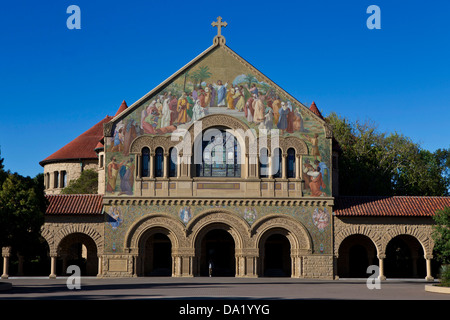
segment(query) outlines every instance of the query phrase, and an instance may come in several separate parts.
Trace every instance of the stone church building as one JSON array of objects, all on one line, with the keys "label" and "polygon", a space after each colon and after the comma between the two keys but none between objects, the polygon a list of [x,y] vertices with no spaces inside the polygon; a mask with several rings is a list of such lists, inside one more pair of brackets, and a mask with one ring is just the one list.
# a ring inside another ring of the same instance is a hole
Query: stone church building
[{"label": "stone church building", "polygon": [[[40,162],[44,169],[46,193],[49,200],[42,236],[48,244],[51,261],[49,268],[50,277],[62,276],[69,265],[80,264],[84,275],[107,277],[171,276],[178,277],[208,276],[211,262],[213,276],[258,277],[287,276],[297,278],[334,279],[352,277],[368,278],[368,265],[379,265],[380,278],[421,278],[431,280],[437,275],[434,268],[432,230],[434,212],[450,205],[450,197],[353,197],[339,196],[337,166],[340,149],[315,103],[305,106],[227,46],[219,28],[224,26],[220,18],[215,24],[219,31],[211,46],[159,85],[130,106],[123,102],[114,116],[107,116],[67,145]],[[98,194],[63,195],[59,192],[86,169],[95,169],[99,175]]]}]

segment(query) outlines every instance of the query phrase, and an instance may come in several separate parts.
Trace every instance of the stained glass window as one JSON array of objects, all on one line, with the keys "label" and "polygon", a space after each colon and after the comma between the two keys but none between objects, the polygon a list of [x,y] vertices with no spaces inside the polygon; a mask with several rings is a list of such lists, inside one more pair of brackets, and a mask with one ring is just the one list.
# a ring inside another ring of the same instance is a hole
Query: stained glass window
[{"label": "stained glass window", "polygon": [[155,153],[155,177],[163,177],[164,163],[163,149],[161,147],[157,147]]},{"label": "stained glass window", "polygon": [[273,177],[276,178],[280,178],[282,175],[282,153],[280,149],[278,148],[277,147],[274,151],[272,159],[272,169]]},{"label": "stained glass window", "polygon": [[287,177],[290,178],[295,178],[296,174],[295,169],[295,151],[293,148],[289,148],[287,152]]},{"label": "stained glass window", "polygon": [[142,150],[141,167],[141,176],[144,177],[149,177],[149,172],[150,174],[149,167],[150,155],[150,151],[148,147],[144,147]]},{"label": "stained glass window", "polygon": [[199,177],[241,177],[240,151],[240,147],[236,138],[230,133],[223,130],[218,130],[219,134],[214,135],[205,141],[202,141],[202,163],[196,165],[196,175]]}]

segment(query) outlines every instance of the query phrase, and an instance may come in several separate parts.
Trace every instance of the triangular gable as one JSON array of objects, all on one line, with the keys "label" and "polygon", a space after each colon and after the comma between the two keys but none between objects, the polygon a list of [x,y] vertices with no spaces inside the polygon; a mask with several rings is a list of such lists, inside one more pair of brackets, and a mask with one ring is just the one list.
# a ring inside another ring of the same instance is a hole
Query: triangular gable
[{"label": "triangular gable", "polygon": [[249,73],[255,76],[259,83],[264,82],[276,91],[278,95],[282,96],[287,100],[299,107],[305,112],[315,119],[320,122],[324,122],[323,118],[292,96],[243,58],[227,46],[223,44],[217,43],[211,46],[188,63],[148,93],[124,110],[116,115],[111,121],[112,123],[116,123],[141,106],[150,100],[156,95],[191,69],[195,68],[196,65],[201,65],[203,60],[217,50],[222,50],[235,59],[237,65],[238,65],[243,69],[248,69]]},{"label": "triangular gable", "polygon": [[[224,119],[223,115],[237,119],[242,126],[251,130],[257,135],[264,132],[272,134],[272,129],[279,129],[272,135],[279,135],[292,141],[298,138],[307,145],[308,154],[303,156],[302,163],[317,171],[320,165],[326,181],[330,181],[331,153],[331,130],[320,114],[302,104],[223,43],[219,41],[214,44],[140,99],[118,114],[105,126],[105,146],[106,158],[112,160],[114,166],[124,167],[133,165],[136,156],[130,152],[132,144],[141,136],[149,136],[155,141],[176,131],[179,133],[190,129],[197,120],[214,121]],[[116,189],[111,185],[111,193]],[[324,193],[318,189],[317,194]],[[309,190],[309,185],[304,187]]]}]

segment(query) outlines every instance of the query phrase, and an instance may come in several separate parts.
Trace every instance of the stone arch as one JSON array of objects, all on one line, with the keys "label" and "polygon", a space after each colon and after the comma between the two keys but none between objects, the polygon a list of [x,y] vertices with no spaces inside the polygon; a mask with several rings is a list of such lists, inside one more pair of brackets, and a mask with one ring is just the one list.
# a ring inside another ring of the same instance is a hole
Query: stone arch
[{"label": "stone arch", "polygon": [[103,237],[98,231],[91,227],[87,225],[80,225],[76,224],[70,225],[58,231],[53,237],[53,251],[50,246],[51,253],[56,254],[60,245],[62,240],[68,236],[75,234],[82,234],[87,236],[91,238],[96,246],[98,256],[103,253],[104,245]]},{"label": "stone arch", "polygon": [[172,244],[172,248],[175,249],[183,245],[185,236],[184,225],[178,219],[168,214],[161,213],[157,214],[149,214],[134,222],[132,226],[128,230],[124,238],[124,248],[127,248],[131,253],[138,254],[139,248],[139,244],[144,234],[149,230],[154,229],[154,232],[161,231],[168,236]]},{"label": "stone arch", "polygon": [[377,249],[375,244],[372,239],[367,236],[360,233],[357,233],[346,236],[338,247],[339,256],[336,256],[336,273],[338,277],[353,278],[362,278],[367,276],[367,268],[371,265],[379,265],[379,259],[377,256]]},{"label": "stone arch", "polygon": [[[280,148],[283,154],[287,154],[287,150],[292,147],[295,151],[296,155],[308,155],[309,153],[307,145],[304,141],[299,138],[294,136],[290,136],[286,137],[279,136],[279,143],[277,147]],[[267,148],[270,155],[272,151],[272,146],[271,144],[272,140],[266,136],[259,136],[257,143],[258,148],[257,152],[259,155],[259,149],[261,149],[261,139],[267,139],[267,142],[262,146]]]},{"label": "stone arch", "polygon": [[54,245],[54,236],[52,232],[47,228],[46,229],[46,225],[44,224],[41,229],[41,234],[42,238],[46,241],[50,251],[50,255],[53,256],[57,255],[56,254],[56,248]]},{"label": "stone arch", "polygon": [[151,153],[155,152],[156,148],[159,147],[163,148],[164,153],[167,153],[171,147],[178,146],[176,145],[180,142],[171,140],[171,136],[153,135],[144,135],[138,137],[134,139],[130,145],[129,154],[140,154],[144,147],[148,147]]},{"label": "stone arch", "polygon": [[250,232],[252,239],[253,239],[252,244],[257,248],[261,242],[263,240],[273,234],[281,232],[285,234],[290,242],[292,252],[298,252],[302,251],[305,253],[312,253],[313,249],[313,243],[310,235],[305,226],[301,222],[290,216],[277,214],[270,214],[262,217],[255,221],[252,226]]},{"label": "stone arch", "polygon": [[[212,114],[201,118],[201,132],[214,127],[224,127],[233,130],[232,134],[233,133],[241,146],[243,153],[248,153],[249,149],[249,144],[248,139],[250,138],[245,135],[246,132],[251,132],[252,138],[256,141],[257,138],[255,133],[250,128],[250,127],[240,120],[230,115],[222,114]],[[195,129],[195,121],[188,129],[186,134],[190,134],[190,140],[193,145],[196,138],[197,140]]]},{"label": "stone arch", "polygon": [[[194,252],[193,271],[193,275],[200,275],[205,274],[205,268],[207,268],[207,257],[209,251],[205,251],[206,249],[204,240],[210,235],[225,231],[229,234],[233,241],[233,255],[229,258],[234,260],[234,265],[232,261],[232,266],[228,265],[228,271],[233,271],[235,275],[239,274],[238,267],[239,256],[248,245],[249,239],[248,235],[249,227],[247,222],[233,212],[218,208],[216,209],[207,210],[196,216],[188,223],[186,231],[190,248]],[[224,253],[232,254],[228,246]]]},{"label": "stone arch", "polygon": [[356,235],[358,234],[366,236],[372,241],[376,248],[378,257],[384,253],[381,236],[370,227],[372,226],[354,225],[337,232],[334,237],[334,251],[335,257],[339,257],[339,249],[343,241],[348,237],[352,235]]},{"label": "stone arch", "polygon": [[207,210],[195,216],[186,226],[186,234],[188,238],[189,245],[192,249],[196,247],[196,243],[200,237],[204,235],[209,231],[215,228],[224,228],[224,226],[229,227],[228,231],[235,241],[236,250],[242,249],[249,240],[248,234],[249,232],[249,225],[244,219],[238,216],[233,212],[223,209],[216,208],[218,209],[213,209]]},{"label": "stone arch", "polygon": [[391,240],[398,236],[405,235],[411,236],[415,238],[419,242],[422,247],[425,256],[431,258],[434,246],[434,242],[429,231],[428,233],[420,228],[415,226],[399,225],[388,229],[384,232],[381,244],[382,252],[385,253],[387,246]]},{"label": "stone arch", "polygon": [[223,129],[227,132],[231,134],[237,140],[239,148],[239,152],[240,156],[239,163],[241,165],[245,164],[245,158],[246,150],[248,150],[248,144],[246,140],[246,136],[240,132],[226,126],[220,125],[211,126],[202,130],[201,133],[196,135],[191,142],[192,144],[190,147],[190,152],[194,155],[193,159],[191,163],[196,164],[200,159],[195,159],[199,155],[203,156],[202,149],[202,144],[203,134],[206,130],[211,129],[216,129],[218,130]]},{"label": "stone arch", "polygon": [[296,155],[308,155],[309,153],[307,145],[304,141],[297,137],[293,136],[289,136],[287,137],[282,137],[280,140],[280,144],[284,153],[287,154],[287,150],[292,147],[295,151]]}]

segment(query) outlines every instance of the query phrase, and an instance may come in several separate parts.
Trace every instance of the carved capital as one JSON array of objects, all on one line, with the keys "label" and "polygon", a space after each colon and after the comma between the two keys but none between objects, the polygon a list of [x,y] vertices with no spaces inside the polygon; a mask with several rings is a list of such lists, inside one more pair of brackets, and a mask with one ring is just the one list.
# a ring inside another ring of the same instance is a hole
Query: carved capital
[{"label": "carved capital", "polygon": [[114,123],[112,122],[106,122],[108,123],[104,123],[103,126],[104,136],[107,137],[113,137],[113,131]]}]

